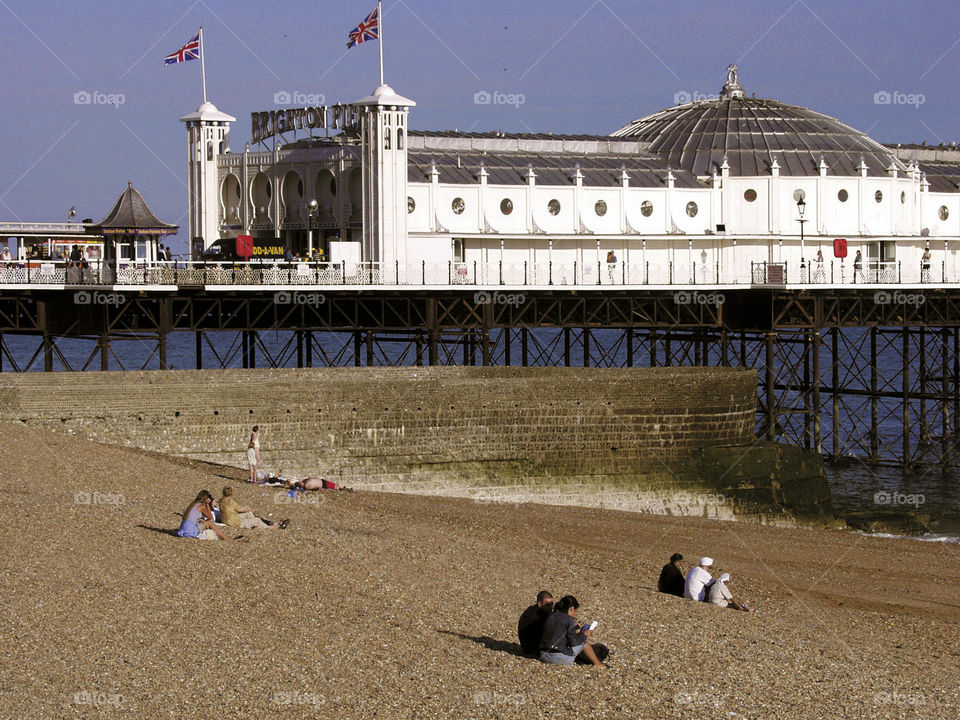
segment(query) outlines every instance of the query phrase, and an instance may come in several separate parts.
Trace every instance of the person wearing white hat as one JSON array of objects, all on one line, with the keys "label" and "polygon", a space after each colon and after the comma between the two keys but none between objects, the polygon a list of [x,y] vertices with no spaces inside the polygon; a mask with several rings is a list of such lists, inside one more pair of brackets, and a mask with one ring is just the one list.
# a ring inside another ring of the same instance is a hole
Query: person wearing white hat
[{"label": "person wearing white hat", "polygon": [[714,580],[711,576],[709,570],[713,565],[713,559],[708,557],[702,557],[698,562],[697,567],[692,568],[687,575],[685,582],[684,593],[684,597],[693,600],[704,601],[706,594],[706,586]]},{"label": "person wearing white hat", "polygon": [[749,612],[753,611],[745,605],[735,601],[731,593],[726,584],[730,582],[731,578],[730,573],[722,573],[711,587],[709,593],[709,602],[719,606]]}]

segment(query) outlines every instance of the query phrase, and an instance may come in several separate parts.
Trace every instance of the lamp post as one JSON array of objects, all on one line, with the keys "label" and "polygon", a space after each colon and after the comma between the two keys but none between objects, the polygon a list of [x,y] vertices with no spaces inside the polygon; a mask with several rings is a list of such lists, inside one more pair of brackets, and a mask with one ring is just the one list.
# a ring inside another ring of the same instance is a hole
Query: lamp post
[{"label": "lamp post", "polygon": [[802,195],[797,201],[797,207],[799,215],[800,230],[801,236],[800,240],[801,250],[801,281],[805,270],[805,261],[804,256],[805,252],[804,247],[804,224],[806,221],[804,218],[806,204]]},{"label": "lamp post", "polygon": [[313,256],[313,227],[312,229],[313,222],[318,213],[319,209],[318,202],[314,199],[305,205],[308,213],[308,241],[307,260],[310,261]]}]

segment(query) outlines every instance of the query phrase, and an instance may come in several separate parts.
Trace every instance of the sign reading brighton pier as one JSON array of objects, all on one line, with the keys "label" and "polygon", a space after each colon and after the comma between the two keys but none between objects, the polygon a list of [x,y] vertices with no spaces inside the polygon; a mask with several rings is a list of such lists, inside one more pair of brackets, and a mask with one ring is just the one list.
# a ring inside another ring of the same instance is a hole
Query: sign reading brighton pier
[{"label": "sign reading brighton pier", "polygon": [[286,109],[251,113],[252,128],[251,137],[253,143],[258,143],[276,135],[291,131],[319,129],[341,129],[358,126],[359,122],[360,108],[353,105],[338,104],[331,106],[322,106]]}]

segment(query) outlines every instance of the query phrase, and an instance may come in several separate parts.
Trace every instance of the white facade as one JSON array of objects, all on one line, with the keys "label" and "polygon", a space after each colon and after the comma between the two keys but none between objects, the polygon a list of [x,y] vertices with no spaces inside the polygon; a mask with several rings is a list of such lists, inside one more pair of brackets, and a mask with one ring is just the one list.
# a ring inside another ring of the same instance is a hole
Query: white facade
[{"label": "white facade", "polygon": [[[408,132],[408,114],[415,103],[382,86],[355,105],[360,126],[331,137],[279,144],[271,151],[229,153],[229,118],[211,106],[185,118],[190,140],[190,236],[201,234],[207,247],[219,238],[245,234],[273,238],[278,246],[304,253],[308,245],[323,248],[327,260],[355,245],[359,261],[380,264],[382,277],[405,282],[446,282],[456,273],[482,283],[590,283],[665,284],[750,282],[754,263],[785,264],[788,281],[850,282],[857,250],[873,282],[920,282],[922,253],[930,249],[933,280],[959,281],[960,193],[941,182],[934,191],[915,148],[890,149],[828,117],[845,141],[866,149],[857,165],[854,150],[801,151],[794,147],[739,156],[740,166],[762,168],[750,176],[734,173],[723,150],[702,175],[693,166],[679,167],[646,136],[567,136]],[[678,116],[715,103],[776,103],[745,99],[734,73],[720,101],[707,101],[664,111]],[[834,142],[831,136],[798,136],[795,146]],[[938,163],[960,167],[960,151],[940,153]],[[834,240],[843,238],[848,247],[846,260],[834,257]],[[819,118],[813,111],[777,104]],[[832,170],[826,156],[841,167]]]}]

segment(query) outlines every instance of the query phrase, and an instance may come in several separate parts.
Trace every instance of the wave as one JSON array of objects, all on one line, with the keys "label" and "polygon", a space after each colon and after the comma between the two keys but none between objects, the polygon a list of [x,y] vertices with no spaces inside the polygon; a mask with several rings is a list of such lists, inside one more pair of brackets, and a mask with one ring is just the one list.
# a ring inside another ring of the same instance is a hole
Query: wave
[{"label": "wave", "polygon": [[905,539],[926,542],[954,544],[960,545],[960,535],[946,535],[928,534],[919,536],[901,535],[889,533],[871,533],[860,531],[856,531],[857,534],[869,537],[879,538]]}]

